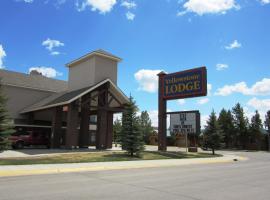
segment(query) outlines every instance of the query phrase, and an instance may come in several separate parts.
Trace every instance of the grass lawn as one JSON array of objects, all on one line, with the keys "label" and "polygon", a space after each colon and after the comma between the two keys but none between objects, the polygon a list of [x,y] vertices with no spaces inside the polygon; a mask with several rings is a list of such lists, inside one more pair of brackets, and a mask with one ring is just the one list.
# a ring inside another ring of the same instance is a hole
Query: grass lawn
[{"label": "grass lawn", "polygon": [[93,152],[85,153],[81,152],[79,153],[70,153],[54,155],[44,156],[27,157],[21,158],[4,158],[0,159],[0,165],[15,165],[38,164],[45,164],[68,163],[74,163],[93,162],[97,162],[120,161],[124,161],[145,160],[168,159],[172,159],[195,158],[201,158],[218,157],[222,155],[213,155],[209,153],[195,153],[173,152],[167,152],[147,151],[143,152],[143,156],[141,158],[135,157],[131,157],[123,152],[114,152],[104,151],[102,152]]}]

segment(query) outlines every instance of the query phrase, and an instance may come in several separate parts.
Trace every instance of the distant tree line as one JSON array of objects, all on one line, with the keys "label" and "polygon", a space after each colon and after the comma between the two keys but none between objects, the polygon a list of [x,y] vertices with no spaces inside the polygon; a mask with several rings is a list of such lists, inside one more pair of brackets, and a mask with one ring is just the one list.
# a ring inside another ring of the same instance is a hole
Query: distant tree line
[{"label": "distant tree line", "polygon": [[[270,109],[266,114],[264,124],[262,121],[260,115],[256,109],[254,116],[253,114],[250,123],[244,112],[243,107],[238,103],[230,110],[226,110],[223,108],[220,112],[218,118],[214,110],[210,115],[205,128],[203,132],[203,145],[212,149],[213,153],[215,149],[222,148],[250,149],[255,150],[265,150],[270,147],[268,147],[270,139],[269,140],[270,128]],[[268,134],[264,133],[267,129]]]}]

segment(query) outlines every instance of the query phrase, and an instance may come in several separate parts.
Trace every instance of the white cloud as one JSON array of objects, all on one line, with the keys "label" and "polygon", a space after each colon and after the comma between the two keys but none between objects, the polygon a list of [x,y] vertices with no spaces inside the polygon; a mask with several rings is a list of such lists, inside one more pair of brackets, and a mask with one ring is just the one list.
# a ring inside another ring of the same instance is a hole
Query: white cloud
[{"label": "white cloud", "polygon": [[248,105],[252,107],[257,110],[261,110],[265,111],[270,110],[270,99],[258,99],[255,97],[251,99],[247,102],[247,106]]},{"label": "white cloud", "polygon": [[183,16],[188,12],[186,11],[178,11],[177,14],[177,16]]},{"label": "white cloud", "polygon": [[39,72],[44,76],[51,78],[58,76],[62,76],[63,75],[62,73],[57,71],[53,68],[49,67],[32,67],[30,68],[29,69],[29,73],[34,70],[35,70]]},{"label": "white cloud", "polygon": [[239,9],[240,7],[240,6],[236,4],[235,0],[188,0],[183,6],[185,10],[185,11],[178,12],[178,16],[186,14],[188,12],[193,12],[199,15],[210,14],[225,14],[228,10],[235,9]]},{"label": "white cloud", "polygon": [[24,2],[27,3],[33,3],[34,0],[19,0]]},{"label": "white cloud", "polygon": [[2,45],[0,43],[0,69],[5,68],[5,66],[3,64],[4,57],[6,57],[6,53]]},{"label": "white cloud", "polygon": [[[151,118],[152,126],[154,127],[158,127],[158,110],[151,110],[149,111],[148,112],[150,120]],[[170,115],[167,115],[167,128],[169,127],[170,123]],[[171,112],[172,111],[168,109],[167,112]]]},{"label": "white cloud", "polygon": [[212,84],[208,83],[207,86],[207,96],[211,96],[212,95],[211,92],[212,88]]},{"label": "white cloud", "polygon": [[216,69],[219,71],[221,71],[228,68],[229,66],[226,64],[222,64],[220,63],[216,65]]},{"label": "white cloud", "polygon": [[152,126],[157,127],[158,127],[158,110],[150,110],[152,111],[148,111],[148,113],[152,123]]},{"label": "white cloud", "polygon": [[235,39],[232,43],[225,47],[225,48],[229,50],[242,47],[242,44],[240,43],[236,40]]},{"label": "white cloud", "polygon": [[80,6],[78,2],[76,3],[77,9],[78,11],[82,11],[86,9],[85,8],[89,6],[89,8],[90,6],[92,11],[98,11],[102,14],[104,14],[111,11],[112,10],[114,6],[117,2],[116,0],[84,0]]},{"label": "white cloud", "polygon": [[261,3],[264,4],[269,4],[270,2],[270,0],[261,0]]},{"label": "white cloud", "polygon": [[49,38],[47,39],[42,42],[42,46],[45,46],[48,51],[49,51],[51,55],[59,55],[60,53],[61,52],[55,51],[53,50],[58,47],[64,46],[64,43],[63,43],[58,40],[54,40]]},{"label": "white cloud", "polygon": [[59,55],[61,53],[57,51],[53,51],[49,54],[54,55]]},{"label": "white cloud", "polygon": [[200,119],[201,117],[201,129],[204,129],[207,123],[208,118],[209,120],[209,115],[201,115]]},{"label": "white cloud", "polygon": [[180,105],[184,105],[186,103],[185,100],[186,99],[181,99],[177,100],[177,103]]},{"label": "white cloud", "polygon": [[135,17],[135,14],[131,13],[133,12],[128,11],[126,14],[126,18],[129,20],[133,21]]},{"label": "white cloud", "polygon": [[42,45],[46,47],[49,51],[51,51],[56,47],[64,46],[64,43],[63,43],[58,40],[53,40],[49,38],[48,39],[42,42]]},{"label": "white cloud", "polygon": [[134,74],[135,79],[136,79],[139,84],[139,90],[140,90],[153,93],[157,91],[158,87],[158,78],[157,74],[161,72],[163,70],[152,70],[142,69],[140,70]]},{"label": "white cloud", "polygon": [[209,98],[203,98],[197,101],[197,103],[201,105],[205,104],[209,102]]},{"label": "white cloud", "polygon": [[270,80],[269,78],[265,78],[260,81],[257,82],[250,87],[249,88],[245,82],[241,82],[231,85],[226,85],[223,87],[218,89],[215,95],[223,96],[227,96],[233,93],[240,93],[244,95],[270,95]]},{"label": "white cloud", "polygon": [[[248,119],[251,120],[251,119],[254,115],[256,109],[259,113],[262,121],[263,123],[265,120],[265,116],[267,111],[270,110],[270,99],[265,99],[251,98],[247,103],[247,104],[248,105],[244,107],[245,117],[246,115]],[[251,111],[247,106],[249,106],[253,108],[255,110]]]},{"label": "white cloud", "polygon": [[122,6],[128,9],[132,9],[137,7],[137,4],[133,1],[122,1],[121,6]]},{"label": "white cloud", "polygon": [[116,121],[117,119],[121,121],[122,119],[122,113],[117,113],[113,114],[113,121]]}]

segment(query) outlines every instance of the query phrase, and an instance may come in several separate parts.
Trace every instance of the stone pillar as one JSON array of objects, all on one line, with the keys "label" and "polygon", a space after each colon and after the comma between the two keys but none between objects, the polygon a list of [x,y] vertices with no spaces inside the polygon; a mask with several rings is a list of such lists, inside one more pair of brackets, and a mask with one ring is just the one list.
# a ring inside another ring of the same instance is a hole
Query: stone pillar
[{"label": "stone pillar", "polygon": [[53,148],[60,148],[61,144],[61,136],[62,118],[62,109],[64,109],[60,106],[53,108],[53,114],[52,125],[51,140],[50,147]]},{"label": "stone pillar", "polygon": [[108,112],[107,117],[107,131],[106,144],[106,148],[112,148],[113,134],[113,112]]},{"label": "stone pillar", "polygon": [[70,103],[68,106],[67,121],[67,125],[65,143],[65,147],[68,148],[72,148],[78,146],[78,108],[76,100],[75,102]]},{"label": "stone pillar", "polygon": [[[82,147],[88,147],[90,144],[89,126],[90,124],[90,106],[91,100],[90,102],[85,104],[85,105],[82,104],[81,109],[81,116],[80,125],[79,142],[79,146]],[[86,101],[90,99],[91,98],[91,94],[88,94],[82,97],[82,103]]]},{"label": "stone pillar", "polygon": [[163,72],[162,72],[158,74],[159,79],[159,83],[158,100],[158,106],[159,110],[158,115],[158,150],[162,151],[166,151],[167,149],[167,141],[166,143],[167,137],[166,129],[167,123],[167,113],[166,115],[167,109],[167,103],[165,99],[163,97],[163,90],[164,90],[163,86],[164,76],[167,75]]}]

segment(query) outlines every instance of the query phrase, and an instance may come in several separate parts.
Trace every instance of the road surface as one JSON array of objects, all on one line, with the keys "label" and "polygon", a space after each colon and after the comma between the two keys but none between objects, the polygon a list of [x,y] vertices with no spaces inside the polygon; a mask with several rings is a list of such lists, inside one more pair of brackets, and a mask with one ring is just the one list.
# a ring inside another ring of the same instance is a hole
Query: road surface
[{"label": "road surface", "polygon": [[62,200],[76,199],[81,200],[105,199],[114,200],[124,199],[139,200],[168,200],[172,199],[189,200],[228,200],[233,199],[242,200],[265,200],[270,199],[270,154],[262,152],[243,152],[237,154],[251,158],[247,161],[235,162],[231,163],[192,165],[176,167],[138,169],[132,169],[92,172],[69,173],[63,174],[26,176],[18,177],[10,177],[0,178],[0,200]]}]

